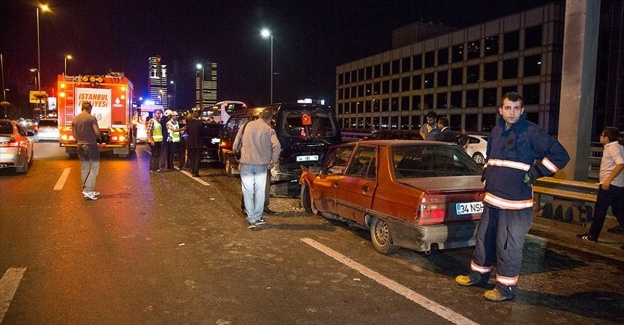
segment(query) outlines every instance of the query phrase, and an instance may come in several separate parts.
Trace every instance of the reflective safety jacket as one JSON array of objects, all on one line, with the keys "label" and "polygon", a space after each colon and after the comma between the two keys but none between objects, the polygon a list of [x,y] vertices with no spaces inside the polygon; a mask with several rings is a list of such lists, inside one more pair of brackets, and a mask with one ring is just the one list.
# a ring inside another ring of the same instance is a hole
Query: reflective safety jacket
[{"label": "reflective safety jacket", "polygon": [[179,126],[178,122],[172,119],[167,122],[167,127],[169,135],[169,139],[168,141],[176,143],[181,141],[180,132],[176,130],[180,129],[179,128]]},{"label": "reflective safety jacket", "polygon": [[517,122],[507,130],[503,119],[500,115],[495,126],[491,131],[487,144],[487,161],[482,178],[485,182],[486,194],[484,200],[486,204],[500,209],[517,210],[533,207],[533,191],[532,182],[539,177],[552,175],[567,164],[570,158],[567,152],[560,143],[539,126],[526,120],[526,110]]}]

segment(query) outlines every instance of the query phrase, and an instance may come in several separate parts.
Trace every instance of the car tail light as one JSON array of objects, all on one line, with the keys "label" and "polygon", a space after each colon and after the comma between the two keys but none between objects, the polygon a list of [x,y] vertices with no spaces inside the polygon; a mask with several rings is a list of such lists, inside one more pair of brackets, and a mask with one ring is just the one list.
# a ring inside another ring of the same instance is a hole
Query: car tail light
[{"label": "car tail light", "polygon": [[445,196],[430,195],[426,195],[422,197],[421,202],[418,207],[416,219],[419,224],[425,224],[438,223],[443,222],[446,215],[446,200]]}]

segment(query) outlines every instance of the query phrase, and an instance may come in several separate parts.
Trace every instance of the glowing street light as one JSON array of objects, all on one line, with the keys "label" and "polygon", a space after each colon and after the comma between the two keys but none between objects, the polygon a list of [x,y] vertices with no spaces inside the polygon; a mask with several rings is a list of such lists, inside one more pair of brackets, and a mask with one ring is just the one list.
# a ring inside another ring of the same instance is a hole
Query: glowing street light
[{"label": "glowing street light", "polygon": [[261,30],[261,36],[264,38],[270,38],[271,59],[270,76],[270,104],[273,104],[273,74],[274,76],[273,69],[273,36],[271,32],[267,29],[266,28]]},{"label": "glowing street light", "polygon": [[173,90],[173,107],[171,108],[175,109],[176,105],[176,85],[174,81],[172,79],[170,82],[171,86],[172,84]]},{"label": "glowing street light", "polygon": [[[205,75],[205,70],[203,66],[203,65],[198,63],[196,66],[197,70],[197,76],[199,83],[199,106],[200,110],[203,110],[203,86]],[[200,69],[201,71],[201,77],[199,74]]]},{"label": "glowing street light", "polygon": [[65,55],[64,58],[64,75],[67,75],[67,60],[69,60],[73,59],[72,55]]},{"label": "glowing street light", "polygon": [[[45,4],[41,4],[36,8],[36,12],[37,34],[37,54],[38,58],[37,77],[37,90],[40,94],[41,88],[41,78],[40,73],[41,69],[40,48],[40,37],[39,10],[40,8],[42,12],[50,11],[49,5]],[[45,108],[44,106],[44,110],[43,114],[45,118],[46,115]],[[41,99],[39,99],[39,106],[41,106]]]}]

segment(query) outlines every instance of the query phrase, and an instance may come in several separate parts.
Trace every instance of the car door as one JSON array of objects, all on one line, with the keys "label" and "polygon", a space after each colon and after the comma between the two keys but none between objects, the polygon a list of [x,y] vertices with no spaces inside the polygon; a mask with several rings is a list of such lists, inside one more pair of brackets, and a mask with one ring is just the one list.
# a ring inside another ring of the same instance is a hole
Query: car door
[{"label": "car door", "polygon": [[336,202],[337,186],[342,180],[355,145],[344,145],[330,149],[324,161],[321,173],[313,180],[312,195],[315,206],[319,211],[328,212],[333,214],[337,214]]},{"label": "car door", "polygon": [[377,184],[377,146],[364,145],[360,145],[356,150],[342,179],[337,185],[336,198],[337,210],[337,214],[343,217],[354,221],[359,224],[364,224],[364,221],[367,209],[371,208],[374,195]]}]

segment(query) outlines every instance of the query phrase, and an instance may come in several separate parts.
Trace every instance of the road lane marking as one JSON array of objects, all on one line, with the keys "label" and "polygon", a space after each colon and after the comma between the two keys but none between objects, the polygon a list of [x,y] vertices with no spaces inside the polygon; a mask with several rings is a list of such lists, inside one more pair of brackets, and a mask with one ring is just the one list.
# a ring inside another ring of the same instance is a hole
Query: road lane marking
[{"label": "road lane marking", "polygon": [[54,188],[55,191],[62,190],[67,179],[70,173],[71,169],[72,168],[65,168],[62,174],[55,185]]},{"label": "road lane marking", "polygon": [[399,294],[416,303],[426,309],[455,324],[462,325],[477,325],[479,324],[455,312],[444,306],[437,303],[394,281],[339,253],[324,245],[309,238],[301,238],[300,240],[313,247],[325,254],[333,258],[339,262],[357,271],[363,275]]},{"label": "road lane marking", "polygon": [[201,184],[205,186],[209,186],[210,184],[207,182],[198,177],[192,177],[192,174],[187,171],[184,171],[183,169],[182,173],[196,181]]},{"label": "road lane marking", "polygon": [[23,276],[25,272],[26,268],[9,268],[4,275],[0,280],[0,323],[2,323],[3,318],[5,315],[16,291]]}]

